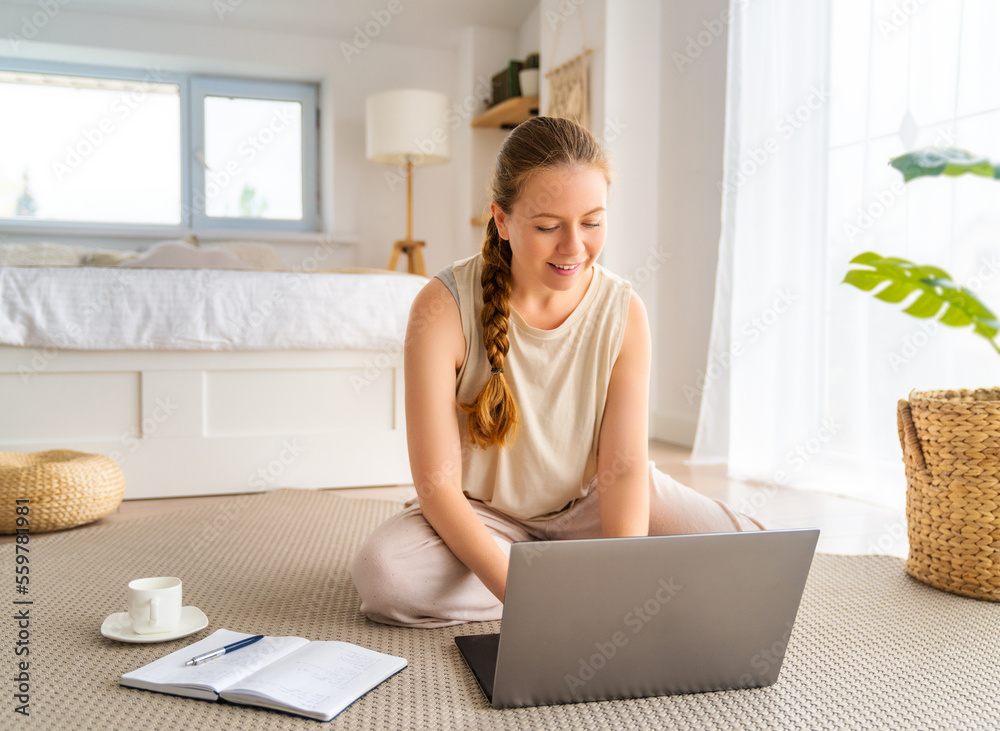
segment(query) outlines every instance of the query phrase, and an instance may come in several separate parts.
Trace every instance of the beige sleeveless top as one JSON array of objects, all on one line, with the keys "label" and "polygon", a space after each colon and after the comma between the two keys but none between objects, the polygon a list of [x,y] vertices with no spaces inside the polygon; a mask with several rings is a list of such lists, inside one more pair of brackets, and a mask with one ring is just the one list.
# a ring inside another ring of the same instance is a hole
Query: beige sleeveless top
[{"label": "beige sleeveless top", "polygon": [[[596,264],[595,273],[583,300],[562,324],[551,331],[532,328],[511,308],[509,333],[510,349],[505,360],[504,375],[515,397],[521,421],[515,441],[507,447],[477,448],[467,435],[467,415],[458,408],[463,460],[462,482],[464,494],[508,515],[523,519],[552,518],[586,495],[597,470],[597,448],[611,373],[622,343],[630,300],[630,283]],[[486,354],[479,317],[482,304],[481,272],[483,261],[479,254],[455,263],[437,275],[457,297],[466,341],[466,357],[456,380],[457,403],[472,403],[490,376],[491,367]]]}]

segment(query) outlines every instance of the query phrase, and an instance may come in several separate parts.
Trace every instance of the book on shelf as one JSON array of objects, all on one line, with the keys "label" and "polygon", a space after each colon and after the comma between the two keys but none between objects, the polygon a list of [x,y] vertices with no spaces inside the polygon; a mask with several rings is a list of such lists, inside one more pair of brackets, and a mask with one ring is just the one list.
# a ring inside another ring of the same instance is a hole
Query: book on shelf
[{"label": "book on shelf", "polygon": [[518,60],[511,60],[506,68],[492,77],[492,94],[491,107],[510,98],[519,97],[521,93],[519,82],[519,72],[523,67],[523,62]]},{"label": "book on shelf", "polygon": [[328,722],[356,700],[405,667],[407,659],[381,653],[353,644],[335,641],[312,641],[299,637],[266,637],[255,643],[199,665],[185,665],[192,657],[253,636],[220,628],[208,637],[122,676],[120,683],[125,686],[211,701],[221,698],[232,703],[255,706],[296,714]]}]

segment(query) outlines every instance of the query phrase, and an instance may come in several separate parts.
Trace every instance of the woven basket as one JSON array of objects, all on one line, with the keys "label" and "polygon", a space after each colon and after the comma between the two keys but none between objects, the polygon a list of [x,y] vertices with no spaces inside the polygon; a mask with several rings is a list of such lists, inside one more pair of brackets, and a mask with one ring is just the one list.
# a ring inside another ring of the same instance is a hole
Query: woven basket
[{"label": "woven basket", "polygon": [[0,534],[16,533],[17,500],[26,500],[28,525],[29,533],[36,533],[68,528],[91,522],[115,510],[123,499],[125,484],[123,473],[117,464],[108,457],[68,450],[53,450],[35,453],[0,453]]},{"label": "woven basket", "polygon": [[908,485],[906,505],[909,547],[906,569],[909,574],[933,587],[964,596],[1000,601],[1000,388],[989,389],[912,392],[909,400],[899,400],[897,409],[898,427]]}]

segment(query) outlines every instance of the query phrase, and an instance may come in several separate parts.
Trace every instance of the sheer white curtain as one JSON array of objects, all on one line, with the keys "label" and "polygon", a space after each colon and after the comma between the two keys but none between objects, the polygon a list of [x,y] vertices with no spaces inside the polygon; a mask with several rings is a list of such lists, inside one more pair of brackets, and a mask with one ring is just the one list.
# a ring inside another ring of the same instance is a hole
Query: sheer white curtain
[{"label": "sheer white curtain", "polygon": [[841,282],[853,255],[870,250],[942,267],[998,312],[1000,305],[1000,182],[977,177],[921,179],[902,186],[901,176],[887,165],[890,157],[927,145],[962,147],[997,160],[1000,156],[1000,47],[994,40],[1000,23],[1000,5],[986,0],[941,3],[871,0],[734,0],[730,27],[723,216],[711,342],[693,462],[728,462],[730,474],[737,478],[848,495],[900,508],[905,500],[905,485],[895,421],[896,401],[915,389],[993,386],[1000,383],[1000,358],[982,338],[902,314],[903,306],[884,303]]}]

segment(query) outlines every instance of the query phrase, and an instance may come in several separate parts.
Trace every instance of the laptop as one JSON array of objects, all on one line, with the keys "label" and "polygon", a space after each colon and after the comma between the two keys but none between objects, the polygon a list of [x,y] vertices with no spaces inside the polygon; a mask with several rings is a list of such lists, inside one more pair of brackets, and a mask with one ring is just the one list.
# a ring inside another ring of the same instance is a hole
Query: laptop
[{"label": "laptop", "polygon": [[500,634],[455,636],[455,642],[490,702],[497,709],[762,687],[776,683],[819,536],[819,529],[786,530],[626,538],[522,542],[512,543]]}]

